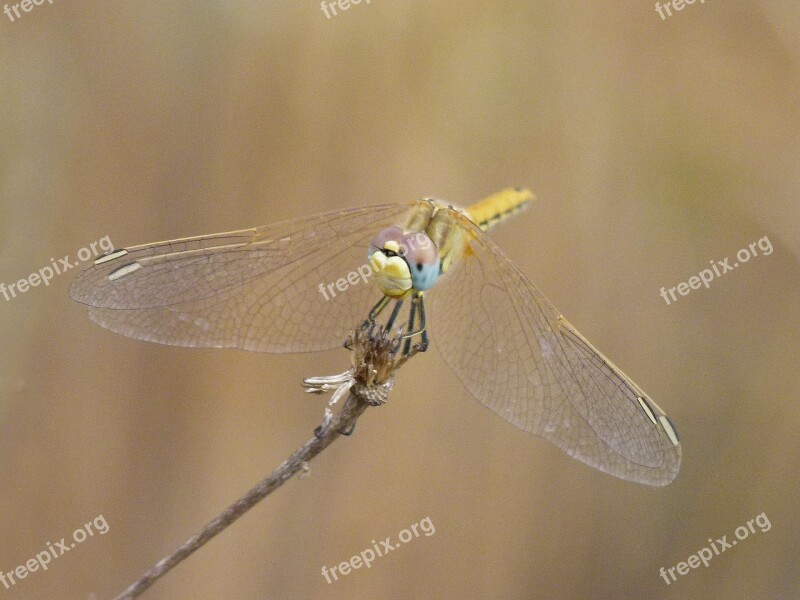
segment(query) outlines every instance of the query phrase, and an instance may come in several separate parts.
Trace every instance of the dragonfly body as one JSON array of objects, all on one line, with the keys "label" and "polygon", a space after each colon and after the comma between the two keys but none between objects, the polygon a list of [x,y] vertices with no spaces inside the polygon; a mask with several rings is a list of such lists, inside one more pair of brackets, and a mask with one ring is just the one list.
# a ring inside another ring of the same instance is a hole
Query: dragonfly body
[{"label": "dragonfly body", "polygon": [[[461,258],[474,235],[470,235],[470,229],[465,221],[473,223],[484,231],[515,214],[527,206],[534,196],[528,190],[508,188],[464,209],[446,205],[433,199],[422,200],[408,213],[402,229],[414,232],[424,232],[438,252],[439,271],[442,275],[447,272],[453,262]],[[413,269],[413,263],[408,266]]]},{"label": "dragonfly body", "polygon": [[419,201],[408,213],[402,226],[394,226],[381,230],[371,243],[368,257],[377,287],[385,296],[370,312],[368,320],[373,321],[393,298],[397,303],[386,324],[389,329],[393,327],[405,299],[411,296],[412,302],[407,327],[405,353],[411,350],[410,338],[420,333],[422,341],[417,350],[427,350],[428,342],[423,293],[434,286],[439,276],[444,274],[467,252],[474,235],[470,236],[470,226],[477,225],[483,232],[525,207],[533,196],[528,190],[507,188],[464,210],[429,198]]},{"label": "dragonfly body", "polygon": [[[373,320],[390,301],[396,302],[388,322],[392,326],[404,299],[412,298],[408,321],[402,324],[407,337],[420,335],[426,348],[429,332],[445,360],[476,399],[515,426],[551,441],[571,456],[615,476],[650,485],[664,485],[672,481],[680,468],[681,448],[675,429],[661,409],[628,377],[584,338],[485,233],[491,226],[527,206],[533,196],[527,190],[507,189],[462,210],[429,198],[405,205],[392,204],[336,211],[259,228],[168,241],[113,251],[78,276],[70,288],[72,298],[87,305],[91,319],[105,327],[130,337],[165,344],[200,347],[229,347],[268,352],[316,351],[340,346],[348,332],[367,317]],[[345,274],[360,273],[367,259],[376,285],[338,287]],[[340,294],[320,294],[324,281],[336,281]],[[429,315],[422,299],[430,293]]]}]

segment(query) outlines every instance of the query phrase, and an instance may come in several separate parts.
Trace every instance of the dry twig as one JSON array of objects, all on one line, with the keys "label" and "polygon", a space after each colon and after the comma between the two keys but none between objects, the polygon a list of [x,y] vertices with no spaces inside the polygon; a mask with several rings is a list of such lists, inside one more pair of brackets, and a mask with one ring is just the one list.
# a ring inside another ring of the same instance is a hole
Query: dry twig
[{"label": "dry twig", "polygon": [[387,401],[392,385],[394,372],[419,350],[415,346],[408,355],[400,353],[401,341],[398,337],[391,337],[381,326],[365,325],[349,336],[346,345],[352,352],[352,368],[343,374],[329,377],[318,377],[306,379],[304,383],[307,392],[316,394],[336,389],[329,404],[333,405],[347,393],[347,398],[339,412],[335,414],[327,407],[324,421],[315,431],[315,435],[305,443],[275,470],[169,555],[158,562],[139,579],[114,600],[126,600],[138,597],[156,581],[243,515],[247,511],[297,473],[307,469],[307,462],[319,454],[341,435],[350,433],[358,419],[368,407],[382,404]]}]

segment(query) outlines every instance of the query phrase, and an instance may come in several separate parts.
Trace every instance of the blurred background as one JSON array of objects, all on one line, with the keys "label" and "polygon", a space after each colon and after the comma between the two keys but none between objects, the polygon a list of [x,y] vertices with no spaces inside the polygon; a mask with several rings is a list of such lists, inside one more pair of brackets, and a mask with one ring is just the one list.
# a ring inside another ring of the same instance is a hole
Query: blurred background
[{"label": "blurred background", "polygon": [[[409,201],[428,194],[466,205],[510,184],[531,187],[538,202],[492,234],[526,274],[588,338],[641,385],[668,412],[682,435],[684,458],[680,475],[668,488],[649,488],[601,474],[510,425],[472,399],[434,349],[402,370],[389,404],[366,412],[352,438],[340,440],[312,463],[310,477],[291,481],[150,589],[145,598],[756,598],[787,599],[800,597],[798,290],[800,250],[800,15],[791,0],[699,1],[663,20],[648,0],[593,3],[365,0],[328,18],[317,1],[55,2],[0,16],[0,282],[8,285],[108,235],[116,247],[253,226],[350,206]],[[101,514],[109,527],[0,593],[3,598],[112,598],[277,465],[309,437],[327,400],[302,393],[302,377],[340,372],[350,364],[345,350],[301,356],[163,347],[129,339],[95,326],[66,292],[77,268],[0,304],[0,571],[8,572]],[[767,235],[775,250],[668,305],[659,294]],[[428,517],[436,530],[329,584],[320,572]],[[669,585],[658,574],[763,513],[772,524]]]}]

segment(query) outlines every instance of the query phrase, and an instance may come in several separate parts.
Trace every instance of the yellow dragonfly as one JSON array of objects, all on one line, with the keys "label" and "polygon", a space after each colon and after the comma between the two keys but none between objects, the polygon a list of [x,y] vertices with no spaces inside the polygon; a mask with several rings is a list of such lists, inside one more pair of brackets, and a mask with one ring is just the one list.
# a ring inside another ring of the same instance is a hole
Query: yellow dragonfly
[{"label": "yellow dragonfly", "polygon": [[667,485],[677,476],[682,452],[676,429],[658,405],[572,326],[484,232],[493,225],[527,206],[533,197],[529,190],[508,188],[462,210],[429,197],[410,204],[390,204],[340,210],[251,229],[167,241],[111,251],[73,280],[70,297],[88,306],[89,317],[102,326],[129,337],[177,346],[233,348],[265,352],[305,352],[337,348],[357,323],[378,318],[386,306],[395,302],[386,324],[393,326],[406,299],[409,316],[403,327],[406,353],[413,337],[424,351],[430,338],[473,397],[518,428],[545,438],[573,457],[611,475],[649,485]]}]

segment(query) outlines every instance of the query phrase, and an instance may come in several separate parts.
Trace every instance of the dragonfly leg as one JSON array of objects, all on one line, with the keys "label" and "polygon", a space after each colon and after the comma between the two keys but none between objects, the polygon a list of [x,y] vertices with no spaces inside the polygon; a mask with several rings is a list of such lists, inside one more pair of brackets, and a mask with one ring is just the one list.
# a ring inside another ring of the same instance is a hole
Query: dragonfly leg
[{"label": "dragonfly leg", "polygon": [[[370,311],[366,320],[362,323],[362,327],[374,326],[377,318],[393,298],[384,295],[373,307]],[[399,313],[403,303],[403,300],[396,300],[396,304],[392,312],[385,328],[386,330],[390,330]]]},{"label": "dragonfly leg", "polygon": [[[410,332],[414,332],[415,321],[417,309],[417,305],[416,296],[412,300],[408,325],[408,329]],[[407,356],[410,352],[411,346],[411,338],[406,338],[404,344],[403,355]]]},{"label": "dragonfly leg", "polygon": [[[407,356],[412,352],[411,340],[414,336],[421,335],[421,341],[413,346],[415,352],[427,351],[429,339],[426,327],[426,323],[423,296],[421,292],[417,292],[412,298],[412,302],[409,313],[408,332],[399,334],[395,352],[404,346],[402,355]],[[393,298],[385,295],[370,311],[367,319],[363,322],[362,327],[374,328],[378,316],[386,307]],[[405,300],[395,298],[395,305],[384,327],[385,331],[390,331],[394,325],[401,311]],[[419,328],[415,330],[417,319],[419,323]],[[347,341],[344,346],[349,349]],[[401,325],[401,333],[405,326]]]},{"label": "dragonfly leg", "polygon": [[403,304],[404,301],[398,299],[392,312],[388,320],[385,328],[387,332],[391,331],[391,330]]},{"label": "dragonfly leg", "polygon": [[[362,323],[362,328],[370,327],[370,332],[376,323],[376,319],[378,316],[392,299],[388,296],[384,295],[373,307],[368,314],[368,318]],[[351,350],[348,341],[346,340],[343,345],[346,349]]]},{"label": "dragonfly leg", "polygon": [[422,340],[420,344],[419,351],[423,352],[427,350],[429,344],[429,340],[426,323],[423,296],[420,292],[418,297],[420,318],[420,326],[421,336]]},{"label": "dragonfly leg", "polygon": [[392,299],[388,296],[384,295],[369,312],[368,319],[364,322],[374,323],[377,317],[383,310],[390,301]]},{"label": "dragonfly leg", "polygon": [[[413,298],[410,313],[410,327],[411,331],[400,336],[400,338],[405,340],[404,355],[408,355],[411,350],[411,338],[417,335],[421,335],[421,341],[413,348],[419,352],[423,352],[427,350],[429,343],[429,339],[426,327],[426,322],[423,297],[422,293],[417,293]],[[417,313],[419,314],[419,329],[413,330],[415,318]]]}]

